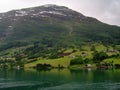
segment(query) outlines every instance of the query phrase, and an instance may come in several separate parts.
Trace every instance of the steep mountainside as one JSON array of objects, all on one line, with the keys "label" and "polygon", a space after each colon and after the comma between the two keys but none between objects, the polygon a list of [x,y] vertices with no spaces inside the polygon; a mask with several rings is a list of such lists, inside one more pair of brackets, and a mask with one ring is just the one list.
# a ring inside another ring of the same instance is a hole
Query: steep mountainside
[{"label": "steep mountainside", "polygon": [[108,25],[101,22],[94,18],[84,16],[83,14],[79,13],[68,8],[63,6],[51,5],[46,5],[42,6],[23,9],[10,11],[5,13],[0,13],[0,38],[1,46],[3,45],[5,46],[12,45],[8,47],[10,47],[25,45],[29,45],[29,44],[37,42],[42,43],[52,43],[52,45],[58,44],[71,45],[71,44],[78,45],[82,42],[100,42],[108,44],[114,44],[112,43],[119,44],[120,44],[120,27]]}]

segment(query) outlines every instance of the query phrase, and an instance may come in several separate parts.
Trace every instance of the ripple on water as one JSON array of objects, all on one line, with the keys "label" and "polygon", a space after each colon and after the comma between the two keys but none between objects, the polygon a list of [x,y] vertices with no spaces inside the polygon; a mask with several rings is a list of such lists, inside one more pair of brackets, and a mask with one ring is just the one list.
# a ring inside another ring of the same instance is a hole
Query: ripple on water
[{"label": "ripple on water", "polygon": [[82,83],[78,82],[77,84],[77,82],[71,83],[59,82],[61,81],[56,82],[40,81],[42,82],[38,81],[34,81],[30,82],[31,81],[27,82],[23,81],[19,81],[17,82],[8,82],[0,83],[0,90],[120,90],[120,83],[106,83],[108,82],[101,83],[103,82],[99,83]]},{"label": "ripple on water", "polygon": [[7,88],[11,88],[21,86],[26,86],[33,85],[31,83],[21,82],[3,82],[5,83],[0,83],[0,89]]},{"label": "ripple on water", "polygon": [[64,84],[56,86],[43,88],[39,88],[38,90],[120,90],[120,83],[80,83],[82,84],[78,83],[67,83],[69,84]]},{"label": "ripple on water", "polygon": [[60,85],[60,83],[56,82],[46,82],[48,81],[44,82],[46,81],[40,82],[41,81],[36,81],[32,82],[34,81],[30,82],[31,81],[27,82],[20,81],[16,82],[8,82],[0,83],[0,90],[22,90],[20,89],[25,90],[36,90],[40,88],[40,89],[43,88],[41,89],[46,88],[53,87],[57,85]]}]

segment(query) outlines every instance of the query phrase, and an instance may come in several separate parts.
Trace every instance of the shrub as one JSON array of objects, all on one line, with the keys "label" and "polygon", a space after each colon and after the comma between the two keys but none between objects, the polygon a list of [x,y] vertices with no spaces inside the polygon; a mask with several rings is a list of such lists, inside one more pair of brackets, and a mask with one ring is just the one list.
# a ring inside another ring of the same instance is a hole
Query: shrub
[{"label": "shrub", "polygon": [[80,57],[76,57],[78,58],[75,58],[70,61],[70,65],[74,65],[83,64],[84,62],[84,60]]},{"label": "shrub", "polygon": [[109,57],[108,56],[105,52],[99,52],[95,51],[93,54],[93,60],[96,64],[96,62],[100,62]]}]

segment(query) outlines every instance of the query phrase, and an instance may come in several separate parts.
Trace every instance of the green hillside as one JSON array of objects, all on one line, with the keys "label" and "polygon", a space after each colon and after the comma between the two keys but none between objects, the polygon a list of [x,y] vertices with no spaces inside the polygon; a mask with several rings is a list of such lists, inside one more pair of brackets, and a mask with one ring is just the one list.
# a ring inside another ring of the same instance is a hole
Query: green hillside
[{"label": "green hillside", "polygon": [[[64,59],[64,54],[69,54],[69,52],[72,56],[76,56],[78,57],[83,53],[88,54],[87,57],[83,58],[84,59],[88,58],[91,59],[94,57],[92,53],[94,53],[93,51],[103,52],[109,49],[115,50],[119,51],[120,49],[119,44],[120,46],[120,27],[116,26],[109,25],[101,22],[96,19],[91,17],[87,17],[81,14],[66,7],[53,5],[54,6],[49,7],[45,7],[43,6],[37,7],[18,10],[10,11],[9,12],[0,14],[1,19],[0,20],[0,51],[1,63],[5,62],[6,59],[7,63],[12,62],[19,64],[23,64],[36,61],[39,59],[39,60],[43,59],[43,61],[46,60],[56,59],[56,62],[60,60],[60,61],[66,59],[65,57]],[[115,54],[110,52],[105,52],[109,55],[113,55]],[[67,65],[63,64],[63,66],[68,66],[68,62]],[[68,59],[68,60],[70,64],[70,59]],[[68,56],[67,58],[71,55],[66,55]],[[11,59],[9,62],[9,58]],[[68,51],[71,50],[73,51]]]}]

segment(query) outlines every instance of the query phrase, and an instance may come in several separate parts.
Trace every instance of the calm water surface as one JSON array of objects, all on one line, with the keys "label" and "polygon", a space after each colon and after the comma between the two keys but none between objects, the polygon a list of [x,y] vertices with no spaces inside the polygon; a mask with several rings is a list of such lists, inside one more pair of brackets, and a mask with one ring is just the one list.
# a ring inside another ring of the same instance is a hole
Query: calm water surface
[{"label": "calm water surface", "polygon": [[49,71],[44,71],[26,70],[0,70],[0,90],[120,90],[120,70],[72,70],[66,69],[60,70],[54,69]]}]

